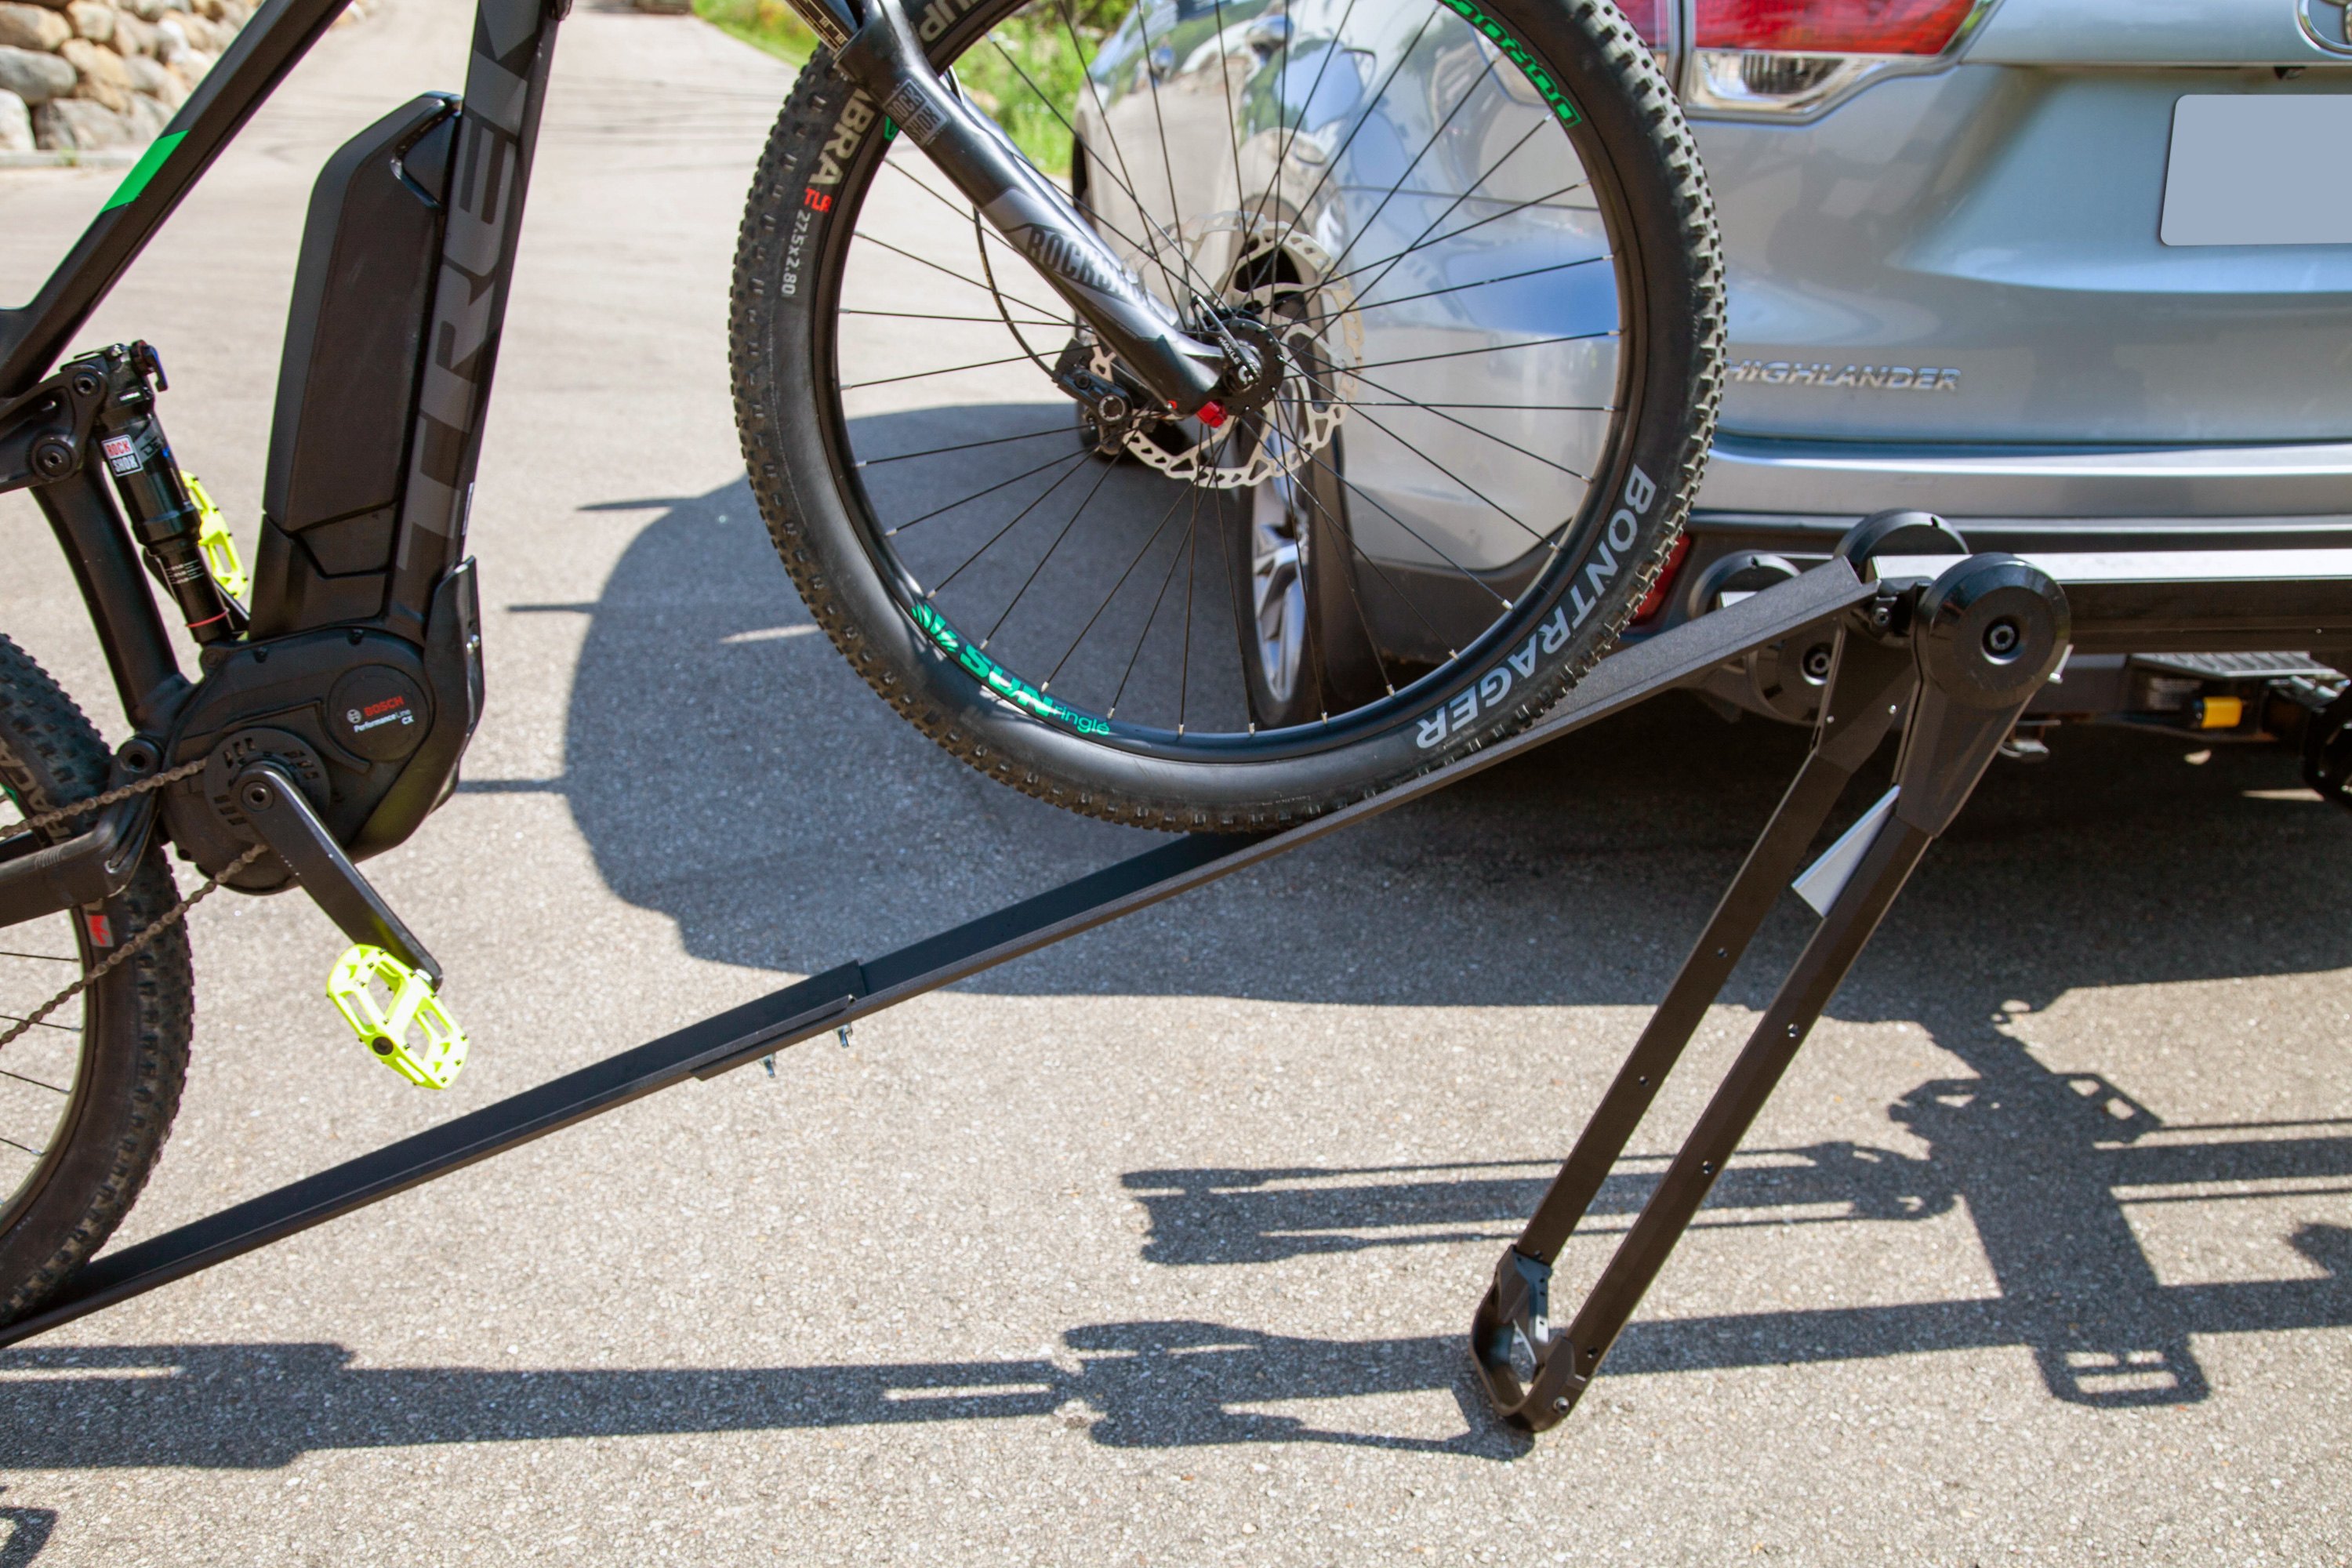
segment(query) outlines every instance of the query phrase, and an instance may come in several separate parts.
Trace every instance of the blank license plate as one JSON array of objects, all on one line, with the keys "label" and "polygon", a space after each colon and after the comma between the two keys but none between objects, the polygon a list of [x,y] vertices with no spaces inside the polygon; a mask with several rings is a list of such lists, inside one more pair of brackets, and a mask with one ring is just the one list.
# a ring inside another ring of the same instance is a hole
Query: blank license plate
[{"label": "blank license plate", "polygon": [[2352,244],[2352,95],[2190,96],[2176,102],[2159,234],[2167,246]]}]

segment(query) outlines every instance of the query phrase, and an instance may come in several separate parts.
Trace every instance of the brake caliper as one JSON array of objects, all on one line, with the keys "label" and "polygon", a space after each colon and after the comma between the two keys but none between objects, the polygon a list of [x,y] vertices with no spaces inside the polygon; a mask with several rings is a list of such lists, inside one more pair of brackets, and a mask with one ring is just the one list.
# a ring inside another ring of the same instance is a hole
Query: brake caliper
[{"label": "brake caliper", "polygon": [[[467,1035],[443,1004],[428,976],[379,948],[363,944],[352,947],[334,965],[326,983],[326,994],[361,1040],[378,1058],[413,1084],[435,1089],[448,1089],[465,1065],[469,1042]],[[383,985],[389,1002],[380,1002],[371,983]],[[422,1038],[413,1047],[409,1038],[413,1028]]]}]

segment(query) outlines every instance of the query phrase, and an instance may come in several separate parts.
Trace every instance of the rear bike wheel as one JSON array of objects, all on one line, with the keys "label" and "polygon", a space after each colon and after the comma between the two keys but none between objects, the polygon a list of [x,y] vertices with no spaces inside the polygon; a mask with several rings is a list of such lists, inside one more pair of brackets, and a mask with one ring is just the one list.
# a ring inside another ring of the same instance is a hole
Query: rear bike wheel
[{"label": "rear bike wheel", "polygon": [[[184,927],[175,924],[0,1050],[0,1323],[24,1316],[100,1247],[128,1212],[160,1152],[177,1109],[186,1066],[193,1005],[193,980]],[[37,663],[5,637],[0,637],[0,858],[72,837],[87,818],[34,830],[26,820],[102,791],[109,776],[109,752],[89,721]],[[178,901],[161,847],[150,847],[124,891],[103,902],[0,929],[0,1035],[16,1027],[40,1005],[144,932]]]},{"label": "rear bike wheel", "polygon": [[1089,35],[1071,0],[982,0],[958,16],[948,0],[922,14],[933,57],[1048,174],[1063,174],[1097,231],[1181,320],[1275,345],[1282,371],[1266,395],[1216,427],[1171,418],[1128,431],[1108,458],[1050,375],[1070,353],[1117,372],[1041,278],[824,58],[806,71],[772,134],[747,208],[737,267],[731,354],[740,427],[753,489],[786,565],[817,621],[881,695],[951,752],[1007,783],[1082,812],[1165,828],[1251,829],[1324,811],[1446,762],[1529,722],[1601,656],[1649,589],[1683,522],[1712,428],[1722,340],[1720,262],[1711,208],[1685,128],[1646,47],[1606,0],[1150,0],[1105,37]]}]

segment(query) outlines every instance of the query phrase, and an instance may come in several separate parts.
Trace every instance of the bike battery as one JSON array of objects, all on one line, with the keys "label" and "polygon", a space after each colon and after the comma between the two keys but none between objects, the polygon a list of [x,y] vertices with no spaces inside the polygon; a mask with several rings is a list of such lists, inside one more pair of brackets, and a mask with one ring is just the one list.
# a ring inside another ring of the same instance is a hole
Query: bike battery
[{"label": "bike battery", "polygon": [[435,268],[440,253],[458,102],[434,93],[407,103],[347,142],[323,168],[313,190],[293,286],[263,497],[263,520],[255,568],[254,638],[380,616],[396,546],[396,528]]}]

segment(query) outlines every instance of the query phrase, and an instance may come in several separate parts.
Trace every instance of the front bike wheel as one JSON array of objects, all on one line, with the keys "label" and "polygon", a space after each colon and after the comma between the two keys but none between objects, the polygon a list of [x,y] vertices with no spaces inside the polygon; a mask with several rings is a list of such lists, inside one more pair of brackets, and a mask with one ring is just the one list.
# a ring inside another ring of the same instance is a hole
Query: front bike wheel
[{"label": "front bike wheel", "polygon": [[816,620],[880,694],[952,753],[1013,785],[1087,814],[1166,828],[1251,829],[1317,814],[1444,763],[1531,721],[1611,646],[1678,535],[1711,434],[1721,359],[1721,273],[1711,205],[1685,127],[1646,47],[1606,0],[1150,0],[1099,35],[1072,0],[943,0],[921,15],[934,61],[1047,173],[1065,179],[1099,233],[1179,317],[1276,346],[1282,375],[1268,397],[1217,426],[1165,419],[1104,444],[1050,378],[1066,354],[1117,372],[1043,279],[824,58],[806,71],[771,138],[746,213],[737,263],[731,363],[751,483],[784,562]]},{"label": "front bike wheel", "polygon": [[[105,1241],[131,1206],[162,1148],[179,1103],[191,1030],[193,979],[184,926],[175,923],[62,1007],[0,1047],[0,1324],[29,1312]],[[77,820],[36,830],[27,819],[101,792],[108,779],[109,752],[89,721],[31,658],[0,637],[0,858],[14,858],[73,836]],[[40,1005],[144,932],[177,902],[161,847],[150,847],[124,891],[102,903],[0,929],[0,1035],[16,1028]]]}]

